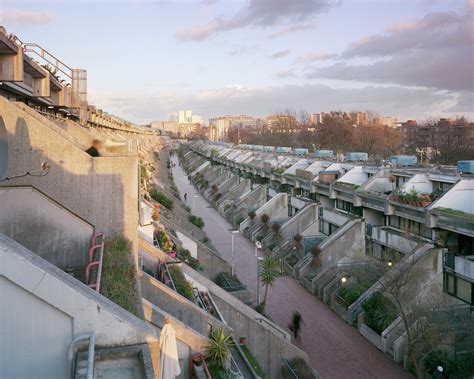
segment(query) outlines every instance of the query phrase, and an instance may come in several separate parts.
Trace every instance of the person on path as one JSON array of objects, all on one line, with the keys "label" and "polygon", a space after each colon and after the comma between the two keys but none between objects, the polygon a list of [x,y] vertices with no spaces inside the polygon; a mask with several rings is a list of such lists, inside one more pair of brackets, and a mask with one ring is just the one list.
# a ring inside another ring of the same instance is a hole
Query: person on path
[{"label": "person on path", "polygon": [[184,197],[185,203],[187,200],[187,192],[186,194],[185,192]]},{"label": "person on path", "polygon": [[292,332],[295,339],[296,340],[298,340],[298,334],[301,326],[302,320],[301,315],[299,312],[295,311],[293,314],[292,319],[292,321],[289,327]]},{"label": "person on path", "polygon": [[103,145],[101,141],[97,139],[93,139],[92,144],[86,151],[90,156],[95,157],[99,157],[100,155],[100,153],[99,152]]}]

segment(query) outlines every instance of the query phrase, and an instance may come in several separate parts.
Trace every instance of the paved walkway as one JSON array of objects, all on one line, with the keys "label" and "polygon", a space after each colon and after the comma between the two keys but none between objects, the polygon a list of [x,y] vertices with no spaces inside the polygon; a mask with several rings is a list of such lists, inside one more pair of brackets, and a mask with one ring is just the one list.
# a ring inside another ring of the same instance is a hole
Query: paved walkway
[{"label": "paved walkway", "polygon": [[[280,277],[269,291],[266,312],[272,320],[285,329],[291,319],[291,315],[295,310],[301,313],[303,321],[301,332],[301,342],[295,343],[308,354],[311,363],[324,379],[333,378],[399,378],[410,377],[402,369],[391,361],[386,355],[379,351],[351,326],[347,324],[318,299],[300,286],[295,279],[288,277]],[[212,243],[225,259],[231,262],[232,253],[231,244],[231,232],[233,228],[216,210],[210,207],[208,203],[195,189],[188,181],[187,176],[179,165],[175,156],[174,181],[181,194],[187,193],[188,204],[192,209],[194,201],[194,213],[202,218],[205,223],[205,230]],[[239,234],[234,234],[234,269],[236,274],[253,294],[255,299],[256,285],[256,262],[254,245],[246,238]],[[263,289],[260,295],[263,299]]]}]

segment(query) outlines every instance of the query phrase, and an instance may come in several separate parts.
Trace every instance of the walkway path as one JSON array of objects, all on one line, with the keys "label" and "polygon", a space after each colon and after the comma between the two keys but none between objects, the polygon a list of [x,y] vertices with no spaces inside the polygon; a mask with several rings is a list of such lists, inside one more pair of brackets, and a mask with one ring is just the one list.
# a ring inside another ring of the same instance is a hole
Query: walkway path
[{"label": "walkway path", "polygon": [[[288,277],[280,277],[273,288],[269,290],[266,312],[272,320],[285,329],[291,318],[293,311],[299,311],[304,322],[301,331],[301,341],[296,344],[308,354],[312,366],[317,370],[324,379],[335,378],[409,378],[407,374],[357,332],[355,328],[347,324],[318,299],[300,286],[295,279]],[[176,164],[173,170],[175,184],[181,194],[187,193],[188,205],[192,208],[194,203],[194,213],[202,218],[205,223],[205,230],[214,245],[224,258],[231,262],[231,231],[233,227],[214,209],[210,207],[208,203],[195,189],[189,182],[185,173],[178,163],[176,156],[173,160]],[[256,262],[254,246],[249,240],[240,234],[234,234],[234,264],[235,273],[239,278],[255,296],[256,288]]]}]

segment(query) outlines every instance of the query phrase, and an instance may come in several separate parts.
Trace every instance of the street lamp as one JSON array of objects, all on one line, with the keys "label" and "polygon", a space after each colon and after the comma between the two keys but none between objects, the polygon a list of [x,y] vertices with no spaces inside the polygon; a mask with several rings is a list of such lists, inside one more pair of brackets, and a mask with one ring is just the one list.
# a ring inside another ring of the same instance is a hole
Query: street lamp
[{"label": "street lamp", "polygon": [[257,257],[257,305],[261,304],[260,303],[260,265],[263,260],[263,258],[259,257]]},{"label": "street lamp", "polygon": [[235,230],[231,231],[231,274],[233,277],[234,273],[234,235],[239,233],[239,230]]},{"label": "street lamp", "polygon": [[348,275],[344,275],[343,277],[342,275],[341,282],[343,284],[345,284],[347,281],[349,277]]},{"label": "street lamp", "polygon": [[257,260],[257,281],[256,285],[257,285],[256,291],[257,299],[257,305],[261,304],[260,303],[260,263],[263,259],[258,256],[258,249],[262,249],[262,245],[260,241],[256,241],[255,244],[255,256]]}]

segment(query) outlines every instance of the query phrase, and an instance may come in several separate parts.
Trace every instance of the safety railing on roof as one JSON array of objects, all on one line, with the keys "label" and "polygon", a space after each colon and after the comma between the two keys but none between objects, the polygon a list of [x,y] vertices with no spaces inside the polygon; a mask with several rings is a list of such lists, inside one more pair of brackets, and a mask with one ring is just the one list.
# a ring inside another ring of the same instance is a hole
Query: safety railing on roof
[{"label": "safety railing on roof", "polygon": [[97,233],[92,237],[91,242],[91,246],[89,250],[89,262],[85,270],[85,284],[89,287],[93,289],[97,292],[100,292],[101,278],[103,261],[104,247],[104,243],[105,237],[104,233]]}]

